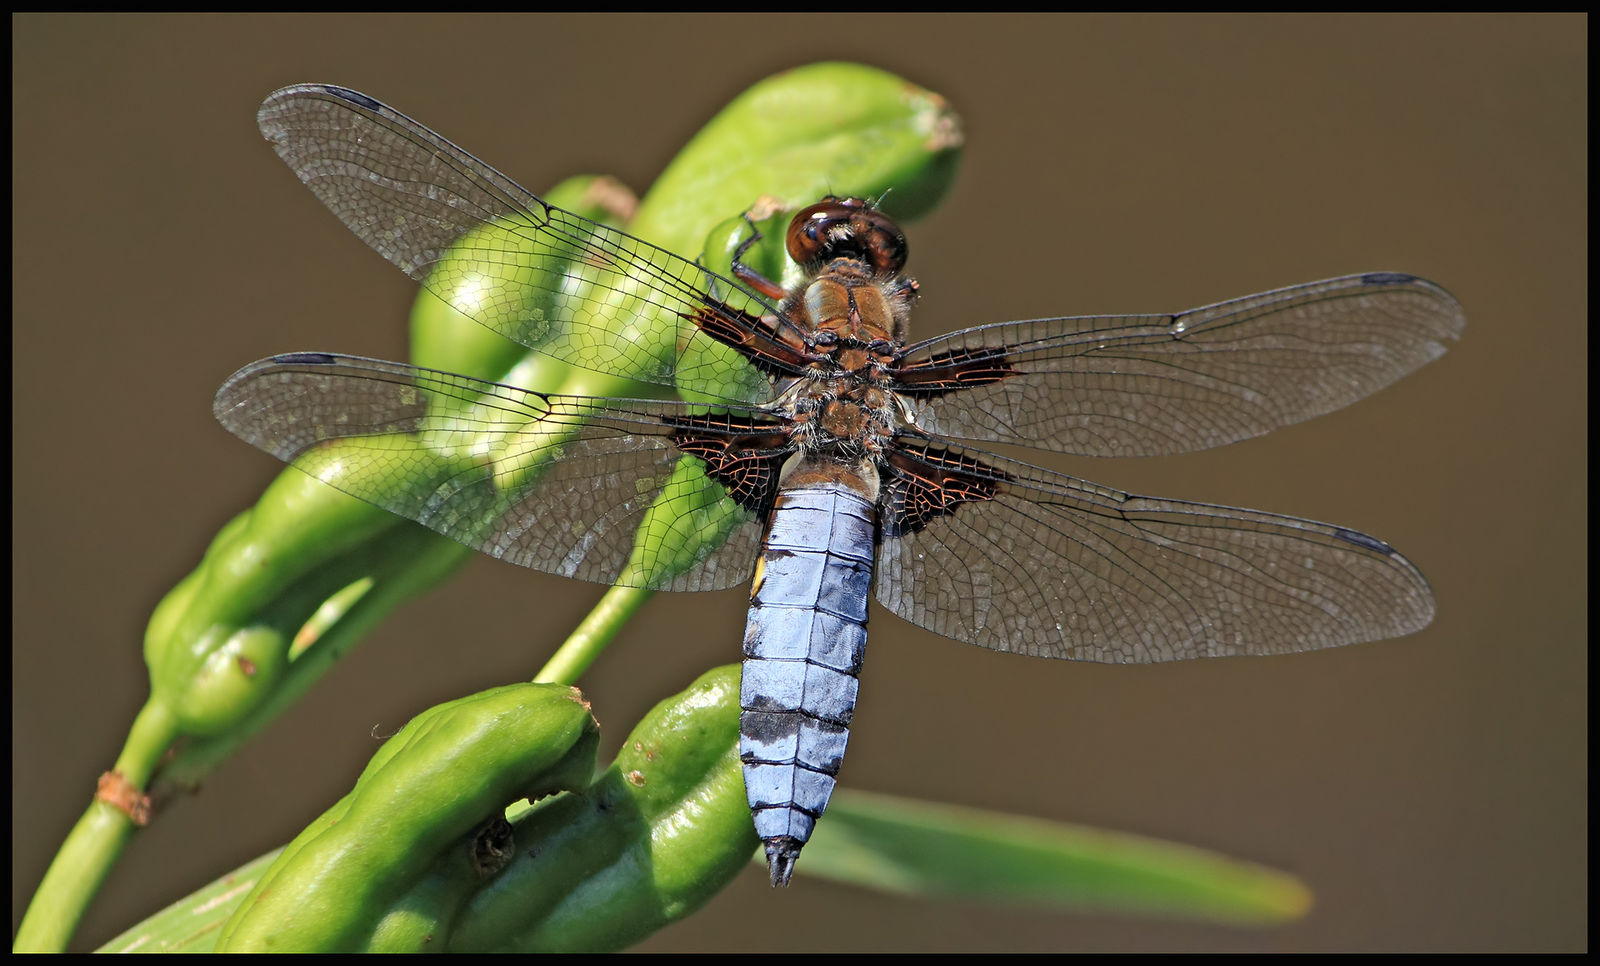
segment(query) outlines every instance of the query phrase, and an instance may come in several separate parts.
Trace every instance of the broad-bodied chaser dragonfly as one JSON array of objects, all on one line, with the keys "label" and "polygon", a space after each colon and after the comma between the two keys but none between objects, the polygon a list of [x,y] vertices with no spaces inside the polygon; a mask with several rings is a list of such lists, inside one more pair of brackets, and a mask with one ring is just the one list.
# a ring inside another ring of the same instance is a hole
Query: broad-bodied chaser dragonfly
[{"label": "broad-bodied chaser dragonfly", "polygon": [[[396,363],[325,353],[284,354],[244,367],[219,389],[214,412],[238,436],[355,495],[504,561],[582,580],[674,590],[718,590],[754,580],[744,645],[740,750],[750,806],[774,884],[784,884],[830,797],[845,749],[866,637],[868,591],[893,614],[946,637],[1023,655],[1118,663],[1292,652],[1406,635],[1430,623],[1435,601],[1420,571],[1387,543],[1351,529],[1262,512],[1133,495],[976,449],[969,442],[1013,444],[1072,454],[1125,457],[1190,452],[1250,437],[1354,403],[1440,355],[1465,326],[1459,304],[1443,289],[1411,274],[1373,273],[1313,282],[1174,314],[1053,318],[986,325],[911,343],[908,320],[919,286],[903,269],[908,248],[900,228],[869,202],[831,197],[794,215],[786,244],[806,279],[788,291],[739,263],[725,275],[547,203],[416,122],[359,92],[308,84],[272,93],[258,113],[261,130],[304,183],[367,244],[491,331],[586,369],[678,390],[679,400],[554,395]],[[716,374],[743,359],[757,378],[719,382]]]}]

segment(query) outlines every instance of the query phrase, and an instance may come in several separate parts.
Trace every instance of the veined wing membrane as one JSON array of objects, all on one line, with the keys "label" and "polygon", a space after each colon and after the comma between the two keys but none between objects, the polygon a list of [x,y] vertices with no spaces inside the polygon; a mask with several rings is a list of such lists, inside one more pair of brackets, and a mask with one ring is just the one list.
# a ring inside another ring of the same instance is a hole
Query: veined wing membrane
[{"label": "veined wing membrane", "polygon": [[736,449],[754,428],[771,429],[771,416],[747,407],[719,407],[715,411],[674,401],[606,400],[550,395],[397,363],[332,354],[296,353],[254,362],[225,381],[214,402],[215,415],[231,432],[340,490],[401,515],[484,553],[526,567],[594,582],[679,590],[721,590],[747,581],[760,548],[761,524],[756,499],[730,497],[734,475],[725,470],[721,483],[704,473],[705,460],[683,456]]},{"label": "veined wing membrane", "polygon": [[1174,454],[1204,449],[1259,435],[1342,407],[1384,387],[1443,353],[1465,328],[1463,309],[1447,291],[1419,277],[1394,273],[1369,273],[1298,285],[1172,315],[1076,317],[1013,322],[978,327],[927,340],[908,348],[894,376],[922,431],[959,439],[1007,443],[1081,455],[1122,457]]},{"label": "veined wing membrane", "polygon": [[914,624],[948,637],[1003,651],[1106,663],[1149,663],[1207,656],[1285,653],[1401,636],[1425,627],[1435,610],[1431,591],[1417,568],[1382,541],[1344,528],[1263,512],[1136,496],[990,454],[931,443],[926,450],[905,446],[882,481],[891,497],[879,551],[875,596],[885,607]]},{"label": "veined wing membrane", "polygon": [[[270,94],[258,113],[259,128],[296,175],[363,241],[452,306],[500,335],[577,366],[612,375],[714,395],[730,384],[747,397],[749,381],[728,380],[727,369],[741,364],[741,357],[704,333],[702,325],[742,333],[754,350],[784,359],[798,338],[769,302],[683,258],[616,230],[547,204],[499,172],[417,122],[360,93],[326,85],[298,85]],[[752,324],[762,315],[771,317],[766,328]]]}]

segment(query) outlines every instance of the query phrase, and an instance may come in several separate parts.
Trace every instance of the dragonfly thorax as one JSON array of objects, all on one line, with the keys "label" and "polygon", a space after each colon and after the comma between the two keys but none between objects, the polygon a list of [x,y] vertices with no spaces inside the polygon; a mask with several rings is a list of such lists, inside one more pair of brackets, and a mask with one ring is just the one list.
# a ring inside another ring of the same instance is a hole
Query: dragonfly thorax
[{"label": "dragonfly thorax", "polygon": [[891,394],[887,391],[849,376],[836,375],[812,379],[798,386],[793,403],[793,439],[802,452],[853,461],[865,456],[877,456],[894,436],[896,411]]},{"label": "dragonfly thorax", "polygon": [[890,352],[904,343],[908,333],[910,311],[916,284],[903,277],[886,282],[873,277],[864,263],[852,258],[840,258],[829,264],[827,270],[810,281],[791,303],[785,306],[789,320],[808,333],[808,341],[814,352],[833,355],[847,371],[859,368],[846,365],[837,354],[849,348],[873,348],[887,361]]}]

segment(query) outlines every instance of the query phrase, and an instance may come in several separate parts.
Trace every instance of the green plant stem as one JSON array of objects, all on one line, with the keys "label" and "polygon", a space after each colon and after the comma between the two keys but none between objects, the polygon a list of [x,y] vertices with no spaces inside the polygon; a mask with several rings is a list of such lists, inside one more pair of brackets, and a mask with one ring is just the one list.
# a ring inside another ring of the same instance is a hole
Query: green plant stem
[{"label": "green plant stem", "polygon": [[653,595],[653,590],[615,586],[609,590],[563,643],[534,679],[534,683],[551,683],[573,685],[638,609]]},{"label": "green plant stem", "polygon": [[[63,951],[89,903],[137,825],[129,814],[98,798],[93,801],[66,838],[36,892],[23,919],[13,946],[15,951]],[[142,790],[177,735],[176,722],[161,703],[147,702],[133,721],[127,741],[115,764],[116,771],[130,787]]]}]

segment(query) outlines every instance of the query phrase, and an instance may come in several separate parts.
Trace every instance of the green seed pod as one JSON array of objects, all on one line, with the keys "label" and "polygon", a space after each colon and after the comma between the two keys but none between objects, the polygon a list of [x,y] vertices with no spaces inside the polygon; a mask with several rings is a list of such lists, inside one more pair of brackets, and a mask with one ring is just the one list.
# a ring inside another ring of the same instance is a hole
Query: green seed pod
[{"label": "green seed pod", "polygon": [[622,949],[700,907],[748,864],[759,843],[751,826],[737,752],[739,668],[734,664],[710,670],[682,692],[658,704],[632,731],[611,767],[585,793],[561,795],[542,803],[515,825],[517,849],[509,864],[459,911],[447,948],[452,951],[589,951]]},{"label": "green seed pod", "polygon": [[586,786],[593,773],[599,730],[576,689],[552,685],[522,684],[494,689],[431,708],[416,717],[376,753],[350,793],[304,831],[287,848],[224,927],[218,949],[332,951],[368,948],[396,904],[433,870],[448,846],[469,840],[475,828],[500,814],[513,799]]},{"label": "green seed pod", "polygon": [[[802,66],[757,82],[718,113],[674,159],[646,196],[630,230],[646,239],[675,251],[695,251],[715,223],[766,198],[792,211],[829,194],[873,198],[889,190],[884,207],[898,218],[913,219],[928,211],[952,183],[963,139],[959,118],[940,96],[890,73],[858,64],[832,62]],[[709,201],[726,198],[731,203],[720,210]]]}]

